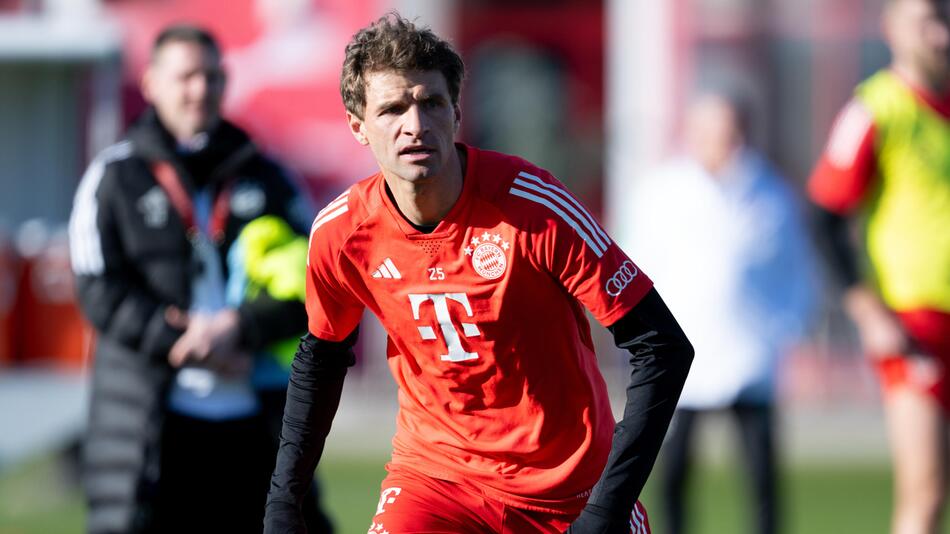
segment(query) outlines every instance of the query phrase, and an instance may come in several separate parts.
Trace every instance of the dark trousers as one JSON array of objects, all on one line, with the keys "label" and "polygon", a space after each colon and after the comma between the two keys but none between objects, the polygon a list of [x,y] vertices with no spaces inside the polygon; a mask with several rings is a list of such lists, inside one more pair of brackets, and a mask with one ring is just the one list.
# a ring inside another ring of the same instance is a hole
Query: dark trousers
[{"label": "dark trousers", "polygon": [[269,465],[273,463],[269,458],[270,445],[263,419],[259,417],[221,422],[206,421],[169,413],[164,422],[158,497],[155,508],[155,521],[159,532],[220,532],[258,534],[262,531],[263,511],[269,477]]},{"label": "dark trousers", "polygon": [[[746,465],[751,483],[751,493],[753,501],[754,521],[751,532],[758,534],[775,534],[777,525],[776,465],[773,422],[774,412],[772,405],[738,403],[727,409],[735,418],[744,454],[742,463]],[[686,504],[685,493],[692,456],[691,451],[693,429],[699,417],[712,412],[687,409],[677,409],[662,450],[661,476],[663,500],[663,511],[666,517],[668,532],[672,534],[682,534],[686,532],[685,510]]]},{"label": "dark trousers", "polygon": [[[167,414],[163,430],[160,487],[155,509],[155,533],[223,532],[231,534],[258,534],[262,532],[264,508],[271,475],[275,464],[278,441],[274,429],[274,421],[268,415],[270,410],[282,409],[283,403],[281,398],[269,399],[264,395],[262,415],[233,421],[217,422],[195,419],[171,413]],[[333,531],[331,523],[319,507],[317,489],[315,484],[304,504],[304,515],[310,534],[328,534]],[[270,406],[268,401],[279,402],[279,406]]]}]

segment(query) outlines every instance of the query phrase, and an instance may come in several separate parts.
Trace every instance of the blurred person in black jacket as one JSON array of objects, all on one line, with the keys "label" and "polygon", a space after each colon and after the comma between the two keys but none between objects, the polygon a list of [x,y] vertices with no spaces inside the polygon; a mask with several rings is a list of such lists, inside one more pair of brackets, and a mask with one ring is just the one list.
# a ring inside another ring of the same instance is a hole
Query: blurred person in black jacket
[{"label": "blurred person in black jacket", "polygon": [[[150,106],[120,141],[95,157],[79,185],[70,222],[71,257],[81,308],[99,333],[94,366],[89,426],[83,453],[84,485],[89,506],[87,531],[94,533],[143,532],[260,532],[265,498],[278,440],[273,430],[282,412],[286,388],[255,389],[251,373],[263,350],[306,329],[306,314],[301,298],[277,298],[265,290],[238,302],[227,297],[229,278],[235,275],[229,256],[246,224],[268,214],[287,223],[297,235],[306,235],[310,211],[281,167],[261,154],[243,131],[219,116],[225,81],[219,46],[207,30],[180,24],[163,30],[154,43],[150,62],[142,80],[142,91]],[[315,486],[305,508],[310,532],[331,532],[330,523],[317,506]]]}]

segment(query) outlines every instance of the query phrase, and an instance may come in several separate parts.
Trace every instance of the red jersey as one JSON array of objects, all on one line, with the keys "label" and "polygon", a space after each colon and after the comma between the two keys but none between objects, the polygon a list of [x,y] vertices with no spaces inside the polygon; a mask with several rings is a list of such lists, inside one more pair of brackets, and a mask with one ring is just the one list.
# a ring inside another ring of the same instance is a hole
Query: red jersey
[{"label": "red jersey", "polygon": [[319,213],[312,228],[307,281],[307,304],[310,333],[324,340],[341,341],[357,326],[365,307],[377,315],[388,334],[387,361],[399,388],[399,409],[392,462],[440,479],[473,484],[489,496],[517,507],[578,514],[607,461],[614,425],[605,384],[598,368],[584,307],[602,324],[611,325],[632,309],[653,285],[615,244],[583,206],[551,174],[518,158],[465,146],[468,157],[462,192],[454,207],[431,233],[420,233],[405,220],[387,194],[381,172],[354,185]]},{"label": "red jersey", "polygon": [[871,114],[864,104],[853,98],[839,114],[834,123],[829,140],[809,180],[808,191],[811,198],[817,204],[834,213],[845,214],[852,212],[861,202],[873,184],[876,171],[874,144],[874,123]]}]

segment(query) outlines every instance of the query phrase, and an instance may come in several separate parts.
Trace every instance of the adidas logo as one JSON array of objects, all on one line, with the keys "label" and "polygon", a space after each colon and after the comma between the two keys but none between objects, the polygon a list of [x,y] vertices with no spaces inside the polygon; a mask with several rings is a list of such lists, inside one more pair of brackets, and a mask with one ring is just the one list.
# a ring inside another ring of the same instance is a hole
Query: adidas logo
[{"label": "adidas logo", "polygon": [[372,273],[372,277],[377,279],[381,278],[392,279],[400,279],[403,277],[390,258],[386,258],[382,264]]}]

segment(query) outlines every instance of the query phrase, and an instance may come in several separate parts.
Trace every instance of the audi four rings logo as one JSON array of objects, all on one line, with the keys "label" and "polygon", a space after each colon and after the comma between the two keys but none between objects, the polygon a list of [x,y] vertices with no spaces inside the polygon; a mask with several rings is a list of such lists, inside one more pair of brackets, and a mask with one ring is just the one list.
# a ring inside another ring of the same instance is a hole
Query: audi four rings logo
[{"label": "audi four rings logo", "polygon": [[605,289],[609,296],[615,297],[619,295],[635,278],[638,274],[638,270],[631,260],[626,260],[605,284]]}]

